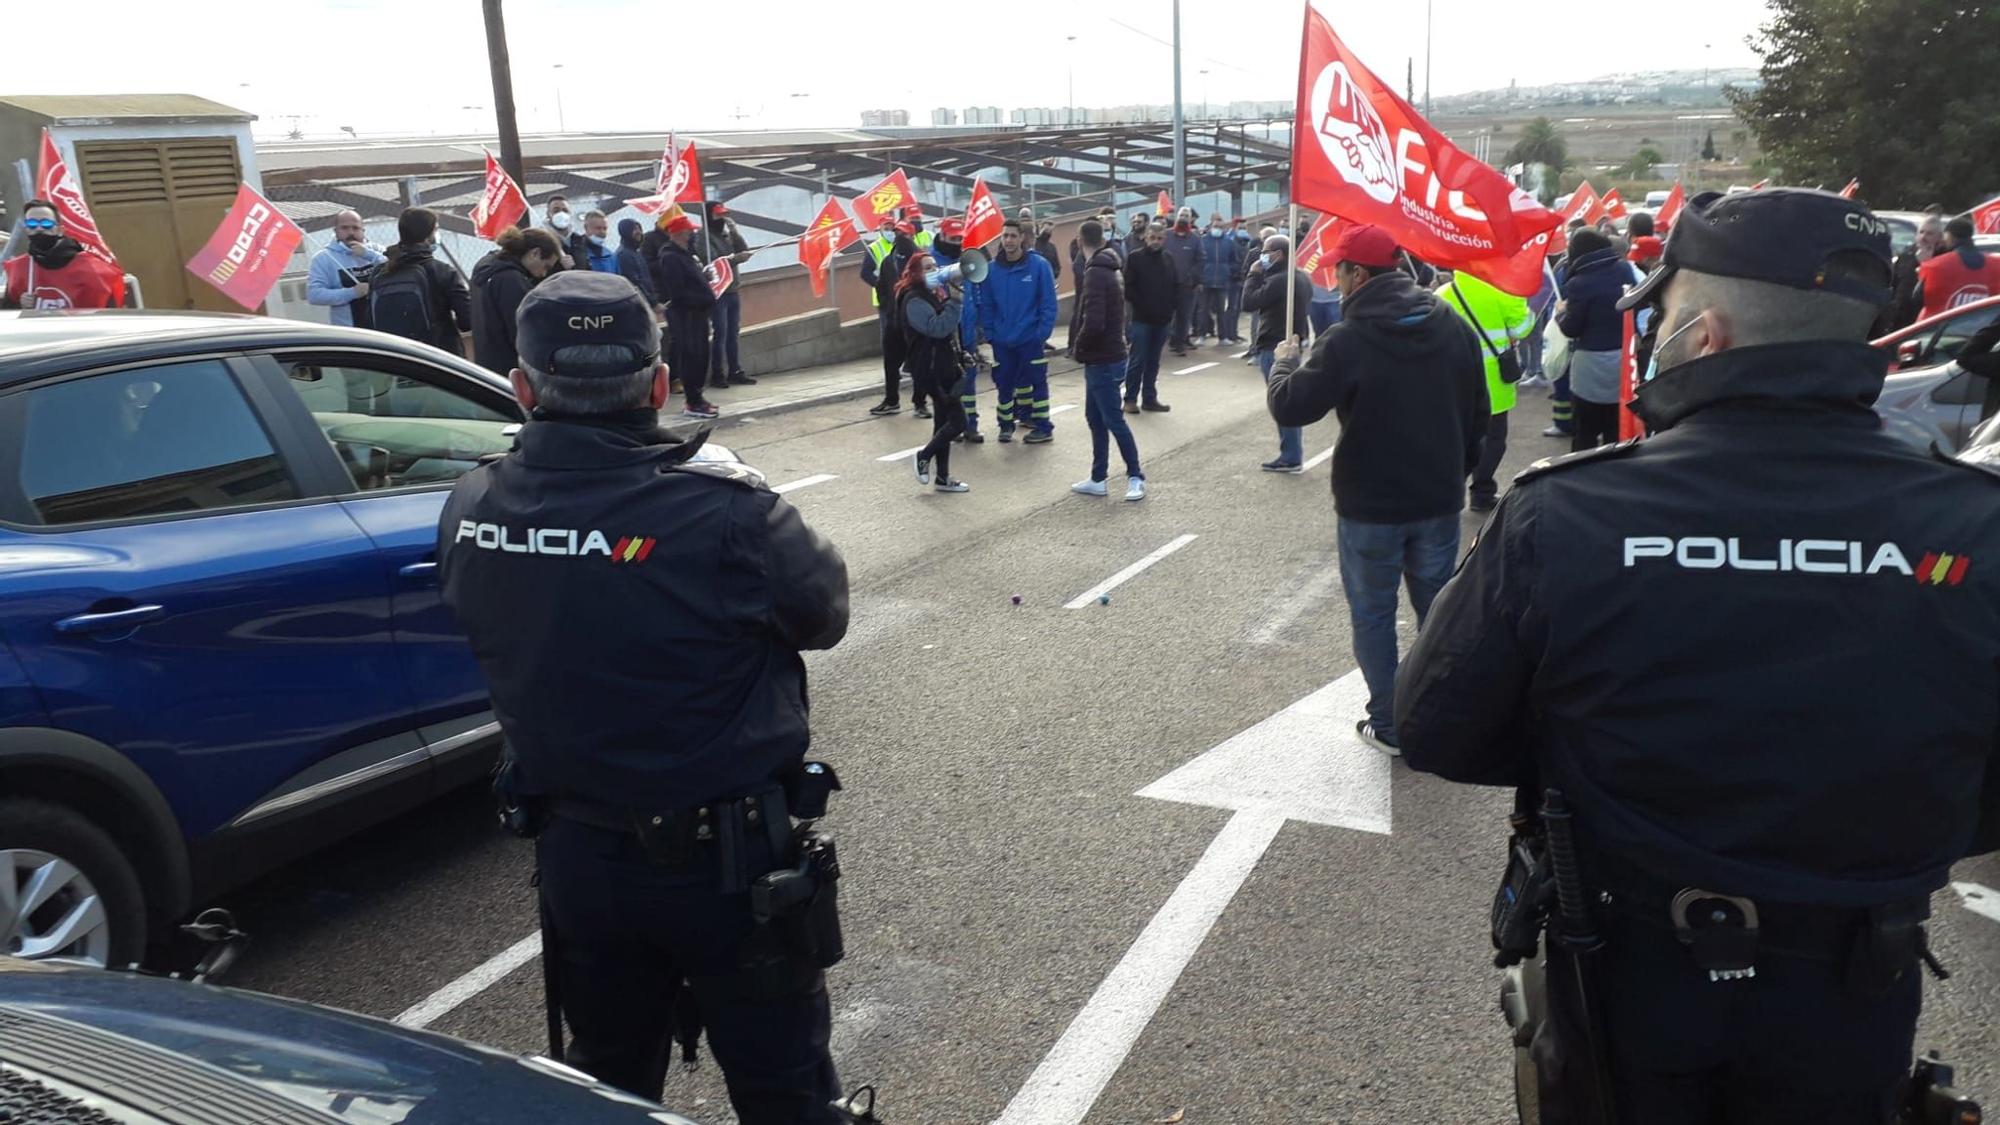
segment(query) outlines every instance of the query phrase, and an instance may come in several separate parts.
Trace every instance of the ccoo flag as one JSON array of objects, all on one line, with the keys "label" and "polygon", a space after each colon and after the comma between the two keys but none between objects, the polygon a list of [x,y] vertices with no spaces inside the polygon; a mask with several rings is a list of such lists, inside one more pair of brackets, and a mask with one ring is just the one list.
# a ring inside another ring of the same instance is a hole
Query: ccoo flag
[{"label": "ccoo flag", "polygon": [[483,238],[493,241],[506,228],[515,224],[529,209],[521,188],[499,164],[489,150],[486,154],[486,169],[484,187],[480,200],[475,205],[470,215],[476,233]]},{"label": "ccoo flag", "polygon": [[255,311],[276,285],[304,233],[256,190],[246,184],[240,187],[235,202],[212,237],[185,267],[246,309]]},{"label": "ccoo flag", "polygon": [[1322,15],[1307,5],[1292,140],[1292,200],[1353,222],[1378,224],[1414,255],[1442,268],[1463,269],[1509,293],[1526,297],[1539,289],[1551,230],[1562,221],[1497,171],[1454,146],[1345,47]]},{"label": "ccoo flag", "polygon": [[894,218],[904,206],[916,201],[914,191],[904,170],[897,168],[867,193],[855,198],[853,208],[860,230],[875,231],[883,222]]},{"label": "ccoo flag", "polygon": [[983,181],[975,180],[965,219],[965,229],[962,246],[969,249],[981,248],[1000,236],[1005,226],[1005,220],[995,199]]}]

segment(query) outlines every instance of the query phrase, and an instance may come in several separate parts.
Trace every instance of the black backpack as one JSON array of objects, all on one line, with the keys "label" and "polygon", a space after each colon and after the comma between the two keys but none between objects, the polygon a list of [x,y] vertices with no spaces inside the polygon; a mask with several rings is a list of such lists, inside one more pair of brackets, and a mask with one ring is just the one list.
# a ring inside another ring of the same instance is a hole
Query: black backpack
[{"label": "black backpack", "polygon": [[420,342],[433,342],[436,335],[431,305],[432,278],[429,272],[420,263],[390,272],[386,270],[379,274],[368,295],[368,319],[373,329]]}]

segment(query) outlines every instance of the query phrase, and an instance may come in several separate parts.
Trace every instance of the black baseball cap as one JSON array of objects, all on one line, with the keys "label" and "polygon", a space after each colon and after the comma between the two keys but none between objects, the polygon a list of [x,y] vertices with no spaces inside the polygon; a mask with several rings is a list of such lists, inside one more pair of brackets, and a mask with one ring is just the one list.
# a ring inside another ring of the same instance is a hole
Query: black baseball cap
[{"label": "black baseball cap", "polygon": [[[558,272],[538,283],[518,305],[516,343],[521,365],[542,373],[574,377],[629,375],[658,361],[658,334],[649,305],[632,284],[620,275],[579,270]],[[590,354],[577,350],[589,346]]]},{"label": "black baseball cap", "polygon": [[[1863,204],[1829,192],[1794,187],[1732,193],[1707,192],[1693,197],[1673,223],[1660,268],[1618,302],[1620,311],[1653,301],[1678,269],[1772,283],[1815,292],[1825,292],[1884,306],[1891,297],[1891,263],[1889,227]],[[1880,263],[1879,284],[1826,270],[1826,264],[1834,255],[1857,253]]]}]

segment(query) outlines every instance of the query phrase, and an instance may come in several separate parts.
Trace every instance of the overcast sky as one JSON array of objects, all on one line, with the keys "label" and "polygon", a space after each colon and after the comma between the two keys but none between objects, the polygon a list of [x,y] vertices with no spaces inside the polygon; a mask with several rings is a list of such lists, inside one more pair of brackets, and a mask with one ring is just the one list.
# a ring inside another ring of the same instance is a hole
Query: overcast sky
[{"label": "overcast sky", "polygon": [[[871,6],[825,0],[754,0],[696,5],[643,0],[508,0],[506,6],[517,103],[524,132],[555,130],[558,90],[567,129],[598,131],[857,125],[864,108],[906,108],[920,124],[936,106],[1062,106],[1068,101],[1073,62],[1075,105],[1100,106],[1171,101],[1171,36],[1171,0],[1003,0],[891,6],[895,21],[865,17]],[[479,0],[175,0],[91,0],[87,46],[14,47],[0,66],[0,93],[186,92],[206,96],[260,115],[260,134],[298,126],[317,135],[351,124],[364,135],[491,130],[491,97]],[[1672,5],[1581,9],[1565,3],[1496,4],[1491,0],[1435,0],[1434,94],[1590,78],[1622,70],[1756,66],[1745,40],[1765,17],[1765,5],[1741,0],[1682,0]],[[1182,0],[1184,98],[1188,104],[1291,97],[1301,28],[1302,0]],[[1401,86],[1406,58],[1416,59],[1418,94],[1424,89],[1425,5],[1414,0],[1315,0],[1339,34],[1383,78]],[[1564,11],[1597,11],[1605,33],[1587,38],[1565,34],[1557,16]],[[920,51],[898,57],[888,45],[914,43]]]}]

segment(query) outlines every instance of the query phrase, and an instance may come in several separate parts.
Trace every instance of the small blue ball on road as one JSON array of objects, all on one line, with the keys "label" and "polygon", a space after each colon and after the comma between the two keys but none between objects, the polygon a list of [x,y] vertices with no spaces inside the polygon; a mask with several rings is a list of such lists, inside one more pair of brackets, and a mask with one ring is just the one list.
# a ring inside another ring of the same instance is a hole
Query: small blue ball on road
[{"label": "small blue ball on road", "polygon": [[1018,594],[1011,595],[1011,604],[1018,606],[1022,604],[1022,596]]},{"label": "small blue ball on road", "polygon": [[1098,599],[1098,604],[1107,606],[1111,603],[1111,599],[1109,594],[1101,594]]}]

